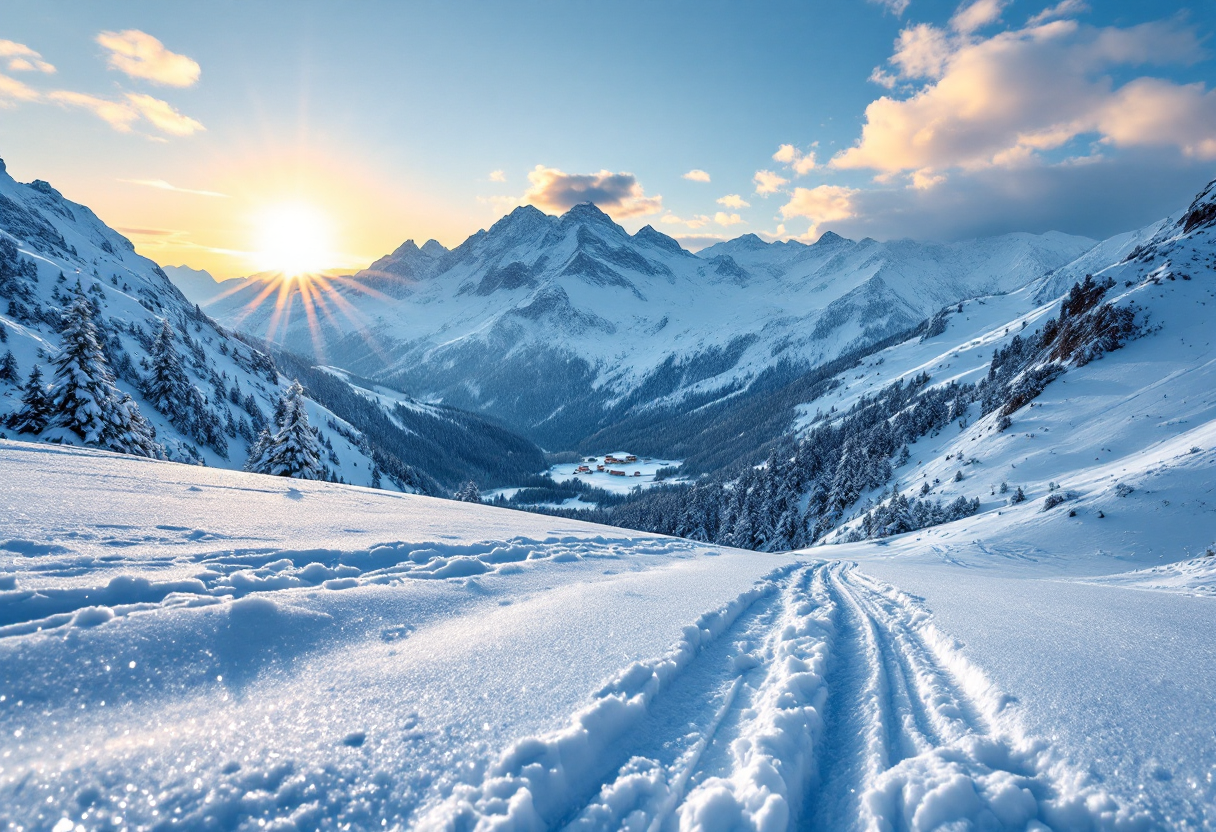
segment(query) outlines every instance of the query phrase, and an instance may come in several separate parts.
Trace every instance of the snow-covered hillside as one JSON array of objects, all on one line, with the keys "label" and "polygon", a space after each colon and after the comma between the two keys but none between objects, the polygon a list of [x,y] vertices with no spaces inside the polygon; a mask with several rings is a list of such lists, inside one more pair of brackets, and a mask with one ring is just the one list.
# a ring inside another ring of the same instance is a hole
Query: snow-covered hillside
[{"label": "snow-covered hillside", "polygon": [[[1170,560],[1201,552],[1216,540],[1216,519],[1205,520],[1216,508],[1208,502],[1216,473],[1216,354],[1210,318],[1216,307],[1216,239],[1211,186],[1185,211],[1129,237],[1114,258],[1092,270],[1096,285],[1109,285],[1100,302],[1134,313],[1139,334],[1119,349],[1089,361],[1089,343],[1101,339],[1097,332],[1080,332],[1072,344],[1058,343],[1027,363],[1023,379],[1045,362],[1054,368],[1045,383],[986,415],[979,401],[957,416],[958,429],[947,428],[913,445],[908,463],[896,468],[886,491],[913,496],[928,485],[928,495],[948,501],[958,496],[979,497],[982,507],[999,509],[1017,488],[1039,508],[1054,494],[1061,512],[1119,528],[1122,545],[1116,550]],[[936,384],[979,382],[990,374],[994,352],[1008,351],[1014,338],[1026,339],[1060,312],[1060,299],[1036,305],[1046,289],[1058,288],[1058,273],[1009,295],[968,302],[946,319],[944,332],[928,340],[907,342],[869,357],[863,373],[848,373],[828,397],[804,405],[804,413],[845,410],[883,385],[925,374]],[[1168,471],[1177,494],[1163,495],[1150,484]],[[1149,520],[1144,514],[1163,515],[1164,522]]]},{"label": "snow-covered hillside", "polygon": [[[0,164],[0,297],[6,302],[0,309],[0,357],[11,351],[16,365],[12,378],[0,378],[0,421],[19,409],[23,387],[36,363],[42,367],[46,384],[52,381],[50,362],[59,352],[63,315],[74,300],[77,283],[91,305],[103,352],[120,392],[130,396],[171,459],[240,469],[259,430],[267,424],[287,383],[265,354],[230,336],[186,299],[155,263],[135,253],[131,242],[108,227],[89,209],[66,199],[46,182],[16,183]],[[315,402],[305,401],[309,422],[321,431],[327,469],[347,482],[371,485],[375,466],[358,431]],[[144,395],[152,350],[164,320],[172,326],[172,347],[180,356],[190,401],[174,402],[176,413],[159,412]],[[53,425],[40,434],[46,439],[71,443],[80,439]],[[383,485],[394,485],[386,475]]]},{"label": "snow-covered hillside", "polygon": [[286,309],[272,280],[253,279],[207,308],[226,325],[286,344],[289,349],[373,378],[390,380],[417,396],[492,415],[551,449],[568,447],[613,420],[656,405],[714,391],[733,390],[778,365],[805,368],[912,327],[942,307],[965,298],[1015,289],[1084,253],[1095,241],[1061,234],[1019,234],[950,245],[846,240],[830,233],[811,247],[795,242],[767,245],[752,234],[693,255],[648,225],[632,236],[590,203],[556,217],[523,206],[449,252],[433,240],[419,249],[412,241],[351,279],[318,279],[316,292],[288,291]]},{"label": "snow-covered hillside", "polygon": [[999,544],[984,546],[968,521],[882,547],[863,543],[790,555],[752,553],[451,501],[141,460],[88,450],[0,441],[0,818],[12,829],[230,828],[631,829],[1196,829],[1212,824],[1216,664],[1208,631],[1211,600],[1107,575],[1138,564],[1095,551],[1120,538],[1108,525],[1070,533],[1058,515],[1043,524],[1035,508],[984,516]]},{"label": "snow-covered hillside", "polygon": [[[1142,516],[1128,517],[1136,472],[1175,465],[1176,451],[1209,464],[1216,427],[1216,385],[1209,305],[1216,304],[1216,262],[1210,189],[1178,215],[1102,246],[1113,260],[1093,262],[1089,255],[1014,292],[961,302],[939,314],[915,336],[811,374],[810,379],[705,409],[695,427],[721,443],[764,445],[743,463],[671,490],[655,490],[608,504],[585,519],[749,548],[780,550],[820,543],[890,536],[1008,506],[1023,498],[1039,508],[1080,513],[1091,504],[1098,520],[1114,516],[1104,500],[1114,492],[1119,520],[1106,525],[1125,527],[1131,541]],[[1186,551],[1201,551],[1212,542],[1186,522],[1175,528]],[[1080,272],[1080,265],[1091,265],[1062,296],[1049,293],[1062,272]],[[1187,517],[1204,504],[1154,503],[1152,510]]]}]

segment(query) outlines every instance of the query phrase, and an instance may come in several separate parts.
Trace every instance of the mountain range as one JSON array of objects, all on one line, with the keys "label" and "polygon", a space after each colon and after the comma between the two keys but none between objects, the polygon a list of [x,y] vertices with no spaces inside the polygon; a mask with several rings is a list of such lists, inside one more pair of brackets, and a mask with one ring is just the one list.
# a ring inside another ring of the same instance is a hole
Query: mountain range
[{"label": "mountain range", "polygon": [[851,241],[829,232],[811,246],[796,241],[767,243],[751,233],[693,254],[649,225],[632,235],[589,202],[556,217],[524,205],[450,250],[432,240],[420,247],[410,241],[347,280],[318,279],[318,291],[291,294],[284,304],[266,276],[251,278],[207,306],[207,311],[228,326],[271,341],[319,363],[332,364],[410,392],[413,396],[489,415],[548,448],[582,448],[590,435],[657,408],[686,412],[755,387],[758,380],[791,379],[828,361],[908,330],[946,306],[968,298],[1011,291],[1084,255],[1096,241],[1060,233],[1016,234],[959,243]]}]

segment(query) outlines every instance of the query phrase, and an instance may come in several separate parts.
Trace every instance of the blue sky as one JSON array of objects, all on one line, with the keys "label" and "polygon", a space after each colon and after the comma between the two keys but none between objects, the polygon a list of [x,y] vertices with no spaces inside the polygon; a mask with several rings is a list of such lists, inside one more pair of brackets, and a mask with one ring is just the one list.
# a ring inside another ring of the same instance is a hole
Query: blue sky
[{"label": "blue sky", "polygon": [[[362,265],[410,237],[453,245],[524,200],[555,212],[588,193],[631,230],[648,223],[694,246],[747,232],[812,240],[827,228],[851,236],[953,239],[1016,230],[1062,230],[1102,237],[1152,220],[1180,206],[1211,177],[1216,157],[1216,66],[1211,58],[1216,16],[1211,2],[929,2],[567,2],[513,3],[1,3],[0,122],[0,154],[18,179],[44,178],[130,235],[142,251],[163,262],[188,262],[227,276],[249,272],[260,216],[286,203],[306,203],[331,225],[335,267]],[[694,169],[708,174],[708,182],[683,177]]]}]

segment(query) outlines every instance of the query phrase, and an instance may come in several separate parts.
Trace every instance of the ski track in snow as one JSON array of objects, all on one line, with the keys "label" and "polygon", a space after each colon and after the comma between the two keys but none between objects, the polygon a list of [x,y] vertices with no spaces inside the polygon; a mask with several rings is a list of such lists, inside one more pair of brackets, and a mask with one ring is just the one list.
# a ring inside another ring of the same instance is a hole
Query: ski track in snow
[{"label": "ski track in snow", "polygon": [[1134,830],[1148,828],[1147,816],[1121,805],[1018,725],[1016,703],[993,686],[912,597],[859,571],[853,563],[833,562],[783,568],[726,606],[702,616],[666,655],[628,667],[606,685],[559,731],[518,741],[503,752],[479,784],[463,784],[416,819],[417,828],[432,830],[777,830],[795,828],[834,830]]}]

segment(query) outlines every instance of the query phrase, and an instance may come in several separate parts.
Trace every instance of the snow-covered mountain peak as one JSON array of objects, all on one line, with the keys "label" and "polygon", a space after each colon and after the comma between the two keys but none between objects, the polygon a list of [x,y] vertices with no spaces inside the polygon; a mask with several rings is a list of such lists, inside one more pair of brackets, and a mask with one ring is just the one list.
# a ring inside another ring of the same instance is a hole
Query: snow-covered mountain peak
[{"label": "snow-covered mountain peak", "polygon": [[414,240],[411,238],[406,240],[396,249],[392,252],[390,256],[395,258],[408,257],[420,251]]},{"label": "snow-covered mountain peak", "polygon": [[44,180],[36,179],[29,183],[29,187],[55,199],[61,201],[65,200],[63,195],[48,182]]},{"label": "snow-covered mountain peak", "polygon": [[715,244],[700,251],[697,255],[707,259],[712,259],[721,254],[731,255],[742,251],[762,251],[768,249],[770,245],[754,233],[748,233],[731,240]]},{"label": "snow-covered mountain peak", "polygon": [[659,231],[648,224],[640,229],[633,237],[633,241],[650,245],[681,256],[696,256],[682,247],[677,240]]},{"label": "snow-covered mountain peak", "polygon": [[592,202],[588,202],[576,204],[560,217],[563,223],[592,223],[610,226],[624,234],[623,229],[613,221],[609,215],[604,212]]},{"label": "snow-covered mountain peak", "polygon": [[844,243],[851,243],[852,241],[836,233],[829,230],[824,232],[820,237],[812,246],[828,247]]},{"label": "snow-covered mountain peak", "polygon": [[[649,225],[631,236],[596,205],[583,202],[559,217],[522,205],[440,257],[428,257],[413,246],[382,259],[356,278],[363,286],[336,286],[350,305],[322,317],[320,331],[308,326],[307,310],[298,303],[277,318],[276,335],[288,349],[407,390],[416,396],[494,415],[549,448],[555,443],[551,430],[581,433],[612,417],[613,406],[644,406],[744,387],[777,367],[811,366],[905,331],[959,300],[1016,289],[1077,258],[1094,242],[1066,235],[1017,235],[956,243],[853,241],[829,232],[813,245],[795,241],[769,243],[753,233],[692,253]],[[252,289],[213,303],[209,311],[262,338],[271,330],[274,308],[249,312],[259,293]]]},{"label": "snow-covered mountain peak", "polygon": [[448,249],[434,239],[430,239],[420,247],[420,252],[433,258],[441,256],[448,253]]}]

